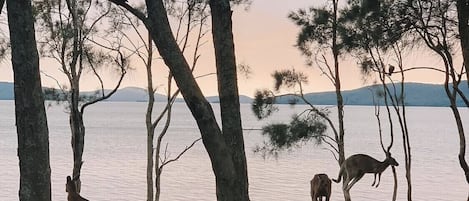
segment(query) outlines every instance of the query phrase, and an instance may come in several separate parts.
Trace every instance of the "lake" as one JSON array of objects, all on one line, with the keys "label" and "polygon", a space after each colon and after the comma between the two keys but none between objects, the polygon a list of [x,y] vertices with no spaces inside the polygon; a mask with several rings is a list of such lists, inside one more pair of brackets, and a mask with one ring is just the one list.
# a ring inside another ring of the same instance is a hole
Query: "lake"
[{"label": "lake", "polygon": [[[112,102],[95,104],[87,109],[84,116],[86,129],[84,160],[82,172],[82,196],[93,201],[133,201],[146,199],[146,140],[145,117],[146,103]],[[286,122],[294,112],[302,111],[306,106],[279,105],[279,112],[267,120],[259,121],[255,118],[250,110],[250,105],[241,105],[242,114],[247,158],[251,201],[302,201],[311,200],[309,193],[309,181],[316,173],[325,173],[336,179],[339,169],[337,162],[325,146],[310,142],[299,148],[281,154],[276,158],[263,158],[258,154],[253,153],[254,146],[262,144],[264,138],[258,129],[269,122]],[[449,108],[408,107],[407,111],[412,153],[412,179],[414,200],[462,201],[467,199],[469,190],[458,162],[459,141],[453,116]],[[216,201],[214,178],[208,156],[200,141],[178,161],[165,167],[162,178],[161,201],[182,201],[186,200],[209,201]],[[66,200],[65,179],[72,171],[72,154],[70,142],[70,131],[67,114],[63,106],[53,105],[47,108],[47,112],[50,135],[50,155],[52,174],[52,188],[53,200],[61,201]],[[14,103],[10,101],[0,101],[0,200],[18,200],[19,178],[18,158],[16,154],[17,142],[14,113]],[[381,161],[386,157],[380,148],[377,122],[374,113],[374,107],[364,106],[345,106],[346,156],[358,153],[365,153]],[[168,157],[175,157],[182,149],[200,136],[196,124],[184,103],[176,103],[173,110],[172,124],[165,139],[168,149]],[[367,174],[351,190],[352,200],[391,200],[393,183],[391,168],[382,173],[381,183],[378,188],[371,187],[373,175]],[[400,164],[397,170],[399,183],[398,190],[398,200],[405,200],[407,191],[402,144],[402,136],[396,127],[396,135],[392,154]],[[343,200],[341,185],[333,183],[332,200]],[[465,121],[466,131],[469,131],[469,109],[461,108],[462,117]],[[219,104],[213,104],[215,113],[219,113]],[[336,115],[335,108],[331,107],[331,115]],[[384,127],[385,133],[389,133],[389,127]],[[156,107],[161,109],[162,105],[157,103]],[[381,112],[384,116],[384,107]]]}]

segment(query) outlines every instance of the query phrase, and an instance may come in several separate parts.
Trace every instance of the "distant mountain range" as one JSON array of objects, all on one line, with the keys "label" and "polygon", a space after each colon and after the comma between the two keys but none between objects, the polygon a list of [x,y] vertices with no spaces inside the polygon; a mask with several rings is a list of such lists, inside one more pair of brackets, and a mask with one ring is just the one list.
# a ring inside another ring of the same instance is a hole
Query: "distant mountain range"
[{"label": "distant mountain range", "polygon": [[[405,104],[411,106],[448,106],[449,102],[442,85],[415,83],[405,83]],[[382,87],[379,85],[372,85],[352,90],[342,91],[345,105],[373,105],[373,96],[377,94],[377,92],[382,91]],[[118,90],[114,95],[110,97],[107,101],[136,102],[143,102],[147,101],[147,93],[145,89],[134,87],[127,87]],[[336,105],[336,97],[335,92],[320,92],[318,93],[311,93],[305,94],[305,98],[314,104],[321,105]],[[5,82],[0,82],[0,100],[14,100],[13,87],[13,83]],[[291,96],[283,96],[276,99],[276,103],[281,104],[288,104],[295,98]],[[467,86],[467,81],[465,81],[459,85],[464,94],[469,97],[469,89]],[[240,103],[252,103],[252,98],[242,95],[240,95]],[[220,102],[218,96],[209,96],[211,97],[206,97],[209,102],[214,103]],[[161,102],[166,100],[166,96],[161,94],[155,94],[156,101]],[[458,106],[465,106],[460,98],[458,102]],[[175,101],[181,102],[184,100],[180,98]],[[400,93],[400,88],[397,86],[397,92]],[[85,93],[91,94],[94,92],[86,92]],[[304,102],[298,101],[299,105]],[[381,97],[381,105],[383,101]]]},{"label": "distant mountain range", "polygon": [[[413,83],[405,83],[404,88],[405,94],[404,96],[405,104],[409,106],[437,106],[435,107],[449,106],[449,101],[444,90],[443,85],[431,84]],[[343,91],[342,94],[345,105],[373,105],[373,96],[375,96],[375,100],[382,105],[385,99],[381,98],[377,98],[376,94],[383,91],[382,86],[380,85],[373,85],[351,90]],[[321,92],[319,93],[311,93],[305,94],[305,98],[312,103],[318,105],[336,105],[336,96],[335,92]],[[276,99],[276,103],[285,104],[292,102],[293,96],[284,96]],[[469,88],[466,81],[463,81],[460,85],[461,90],[469,99]],[[459,98],[457,101],[458,106],[464,106],[463,100]],[[395,84],[397,94],[400,94],[400,84]],[[393,88],[390,84],[388,87],[393,91]],[[297,103],[301,104],[305,102],[300,101]]]}]

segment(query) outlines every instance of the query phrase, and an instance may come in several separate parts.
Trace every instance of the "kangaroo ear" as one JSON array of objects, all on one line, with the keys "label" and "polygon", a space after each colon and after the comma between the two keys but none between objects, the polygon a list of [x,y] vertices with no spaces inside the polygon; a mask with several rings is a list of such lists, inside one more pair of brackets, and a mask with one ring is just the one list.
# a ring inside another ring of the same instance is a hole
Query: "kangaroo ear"
[{"label": "kangaroo ear", "polygon": [[79,180],[80,176],[81,175],[78,175],[73,178],[74,181]]},{"label": "kangaroo ear", "polygon": [[389,152],[385,152],[386,158],[391,158],[391,153]]},{"label": "kangaroo ear", "polygon": [[67,179],[67,183],[71,182],[71,178],[72,177],[68,176],[65,178]]}]

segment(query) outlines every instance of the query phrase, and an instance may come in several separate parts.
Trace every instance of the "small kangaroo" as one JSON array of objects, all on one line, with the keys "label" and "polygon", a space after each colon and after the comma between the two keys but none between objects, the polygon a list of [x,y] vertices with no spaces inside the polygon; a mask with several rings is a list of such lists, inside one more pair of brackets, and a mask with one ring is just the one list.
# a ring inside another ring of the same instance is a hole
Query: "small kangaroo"
[{"label": "small kangaroo", "polygon": [[331,191],[331,181],[327,175],[325,174],[316,174],[310,182],[311,186],[311,193],[312,201],[322,201],[322,197],[326,197],[326,201],[330,201]]},{"label": "small kangaroo", "polygon": [[70,176],[67,176],[66,189],[66,191],[68,194],[67,200],[70,201],[89,201],[89,200],[84,198],[80,196],[76,189],[75,181],[74,183],[75,178],[72,180]]},{"label": "small kangaroo", "polygon": [[[390,153],[386,153],[386,159],[382,162],[379,161],[367,155],[363,154],[359,154],[353,155],[346,159],[341,166],[337,180],[335,179],[331,179],[338,184],[341,180],[342,176],[344,176],[344,181],[343,189],[348,191],[357,182],[363,177],[365,173],[374,173],[374,181],[372,185],[373,187],[376,184],[376,188],[379,185],[382,172],[390,165],[393,166],[397,166],[399,165],[396,160],[392,157]],[[378,182],[376,183],[376,178],[377,173],[378,175]]]}]

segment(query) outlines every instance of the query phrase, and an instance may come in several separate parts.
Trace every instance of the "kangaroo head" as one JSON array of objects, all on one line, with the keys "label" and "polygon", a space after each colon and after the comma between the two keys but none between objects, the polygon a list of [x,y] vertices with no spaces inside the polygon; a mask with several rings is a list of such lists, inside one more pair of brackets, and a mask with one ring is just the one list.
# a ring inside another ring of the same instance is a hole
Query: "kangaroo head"
[{"label": "kangaroo head", "polygon": [[77,190],[76,189],[75,178],[72,180],[70,176],[67,176],[66,188],[66,192],[72,193],[76,193]]},{"label": "kangaroo head", "polygon": [[391,156],[391,153],[387,153],[386,155],[386,159],[385,162],[386,160],[388,164],[392,166],[397,166],[399,165],[397,161]]}]

